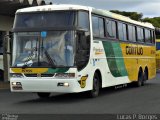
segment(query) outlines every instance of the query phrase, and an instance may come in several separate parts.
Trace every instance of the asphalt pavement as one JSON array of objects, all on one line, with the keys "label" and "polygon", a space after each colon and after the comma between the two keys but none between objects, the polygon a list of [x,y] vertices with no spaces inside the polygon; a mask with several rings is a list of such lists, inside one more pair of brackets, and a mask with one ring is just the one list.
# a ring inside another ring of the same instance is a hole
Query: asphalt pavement
[{"label": "asphalt pavement", "polygon": [[158,73],[155,79],[147,81],[146,85],[139,88],[138,88],[131,86],[126,87],[120,89],[108,88],[101,90],[101,93],[99,97],[95,98],[88,98],[83,94],[61,94],[53,93],[51,97],[46,99],[41,99],[34,93],[11,93],[10,90],[0,90],[0,113],[21,114],[125,114],[140,114],[138,113],[147,114],[154,114],[159,113],[160,115],[160,73]]}]

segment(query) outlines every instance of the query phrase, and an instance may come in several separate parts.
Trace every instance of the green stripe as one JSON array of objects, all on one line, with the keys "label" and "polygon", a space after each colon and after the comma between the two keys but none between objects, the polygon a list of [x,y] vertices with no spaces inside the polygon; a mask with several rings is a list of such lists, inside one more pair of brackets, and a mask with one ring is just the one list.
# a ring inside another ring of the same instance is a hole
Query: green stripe
[{"label": "green stripe", "polygon": [[54,68],[56,69],[53,68],[49,68],[47,72],[45,72],[45,74],[49,74],[58,73],[64,73],[68,71],[70,69],[68,68]]},{"label": "green stripe", "polygon": [[101,42],[103,43],[103,45],[107,59],[108,65],[111,72],[114,77],[128,76],[126,75],[128,75],[126,70],[123,57],[121,48],[119,43],[106,41]]}]

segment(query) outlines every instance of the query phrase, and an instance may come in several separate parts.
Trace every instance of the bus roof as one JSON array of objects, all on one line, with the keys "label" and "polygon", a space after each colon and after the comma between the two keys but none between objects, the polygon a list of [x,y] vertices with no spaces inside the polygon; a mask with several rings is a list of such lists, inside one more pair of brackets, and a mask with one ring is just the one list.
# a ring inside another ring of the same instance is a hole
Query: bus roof
[{"label": "bus roof", "polygon": [[57,5],[55,4],[53,5],[48,5],[38,6],[25,8],[17,10],[16,14],[17,13],[22,12],[34,12],[47,11],[62,10],[85,10],[90,11],[95,14],[104,16],[115,19],[119,20],[133,24],[145,27],[152,29],[155,29],[153,25],[150,23],[145,22],[141,22],[133,20],[128,17],[123,16],[118,14],[113,13],[106,10],[96,9],[92,7],[78,5],[66,4],[61,4]]},{"label": "bus roof", "polygon": [[47,11],[62,10],[87,10],[87,12],[90,8],[91,10],[91,7],[78,5],[64,4],[54,4],[52,5],[48,5],[38,6],[25,8],[17,10],[16,14],[17,13],[22,12],[34,12],[43,11]]}]

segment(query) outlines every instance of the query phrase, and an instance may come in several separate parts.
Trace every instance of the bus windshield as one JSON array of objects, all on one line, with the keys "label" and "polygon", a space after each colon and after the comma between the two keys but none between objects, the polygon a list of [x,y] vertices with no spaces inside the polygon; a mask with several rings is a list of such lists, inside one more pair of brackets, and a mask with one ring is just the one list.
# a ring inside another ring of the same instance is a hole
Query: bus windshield
[{"label": "bus windshield", "polygon": [[45,37],[41,35],[43,33],[41,32],[18,32],[14,33],[14,43],[12,43],[16,46],[13,49],[13,58],[12,67],[62,67],[72,66],[74,65],[75,47],[75,42],[74,38],[75,34],[75,31],[45,31]]},{"label": "bus windshield", "polygon": [[45,12],[45,15],[44,12],[34,13],[21,13],[17,14],[15,18],[15,22],[13,28],[13,29],[17,28],[16,29],[20,28],[18,29],[23,29],[24,27],[25,31],[28,28],[39,28],[39,29],[43,28],[43,29],[47,28],[68,27],[74,26],[76,23],[76,11],[57,11],[53,12]]}]

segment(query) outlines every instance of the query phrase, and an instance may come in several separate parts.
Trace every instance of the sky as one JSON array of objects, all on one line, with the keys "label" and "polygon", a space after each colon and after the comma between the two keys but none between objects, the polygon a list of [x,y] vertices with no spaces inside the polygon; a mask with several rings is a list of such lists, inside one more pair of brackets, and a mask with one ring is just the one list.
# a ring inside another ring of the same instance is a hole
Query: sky
[{"label": "sky", "polygon": [[142,13],[143,15],[143,17],[151,17],[149,18],[156,17],[160,17],[160,0],[45,0],[48,1],[52,1],[53,4],[75,4],[89,6],[100,9],[111,10],[118,10],[122,11],[135,12]]}]

